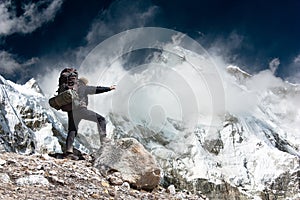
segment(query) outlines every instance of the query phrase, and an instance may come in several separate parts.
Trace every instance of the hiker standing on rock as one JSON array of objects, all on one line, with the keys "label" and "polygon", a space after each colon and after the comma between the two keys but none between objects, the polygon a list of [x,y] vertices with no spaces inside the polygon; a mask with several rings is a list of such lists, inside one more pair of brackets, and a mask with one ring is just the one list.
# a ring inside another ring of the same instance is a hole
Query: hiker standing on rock
[{"label": "hiker standing on rock", "polygon": [[106,121],[104,117],[97,113],[88,109],[87,110],[88,102],[88,95],[97,94],[107,92],[116,89],[115,85],[109,87],[95,86],[88,86],[88,81],[87,79],[82,77],[78,81],[78,90],[77,88],[80,104],[79,108],[68,111],[68,134],[66,142],[66,149],[67,157],[73,158],[74,157],[75,159],[75,155],[73,155],[73,145],[74,139],[77,134],[78,126],[80,122],[82,119],[95,122],[97,123],[97,126],[100,137],[100,142],[103,143],[109,140],[106,137]]},{"label": "hiker standing on rock", "polygon": [[59,79],[59,87],[57,91],[59,94],[49,99],[50,106],[58,110],[64,111],[68,113],[68,135],[66,141],[66,153],[68,158],[75,160],[79,158],[73,154],[73,146],[74,140],[77,134],[79,124],[82,119],[95,122],[97,123],[98,131],[100,136],[100,140],[101,144],[108,141],[108,138],[106,138],[106,122],[104,117],[93,111],[87,109],[88,103],[88,95],[97,94],[107,92],[116,89],[115,85],[109,87],[95,86],[88,86],[88,81],[86,78],[82,78],[78,79],[78,71],[74,68],[65,68],[61,73]]}]

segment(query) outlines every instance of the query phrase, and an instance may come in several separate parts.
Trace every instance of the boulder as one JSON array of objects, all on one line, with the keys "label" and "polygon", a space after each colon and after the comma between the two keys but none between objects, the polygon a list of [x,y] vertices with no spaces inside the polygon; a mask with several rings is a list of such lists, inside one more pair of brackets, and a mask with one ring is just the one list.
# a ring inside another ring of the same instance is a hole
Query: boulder
[{"label": "boulder", "polygon": [[98,152],[95,159],[94,166],[99,169],[102,174],[106,176],[110,175],[117,172],[121,173],[121,178],[123,182],[127,182],[133,187],[140,189],[151,190],[155,188],[160,182],[160,174],[161,170],[157,163],[155,159],[136,139],[130,138],[124,138],[113,142],[115,143],[109,142],[104,144]]}]

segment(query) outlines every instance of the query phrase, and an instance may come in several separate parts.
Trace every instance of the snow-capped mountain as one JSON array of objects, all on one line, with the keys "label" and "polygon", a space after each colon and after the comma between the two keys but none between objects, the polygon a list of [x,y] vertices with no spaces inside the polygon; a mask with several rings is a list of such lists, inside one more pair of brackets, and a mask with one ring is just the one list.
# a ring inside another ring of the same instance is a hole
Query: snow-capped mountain
[{"label": "snow-capped mountain", "polygon": [[[275,76],[270,69],[251,75],[238,67],[234,66],[222,67],[222,62],[214,59],[221,67],[215,65],[205,53],[196,53],[178,46],[180,42],[163,45],[161,53],[153,57],[150,64],[127,71],[113,65],[107,71],[107,76],[103,76],[103,81],[115,78],[121,79],[119,89],[113,97],[112,106],[114,112],[109,115],[113,137],[135,137],[145,145],[156,157],[163,169],[165,184],[173,183],[178,187],[205,193],[211,199],[299,199],[300,155],[300,105],[300,86],[288,83]],[[188,123],[196,118],[187,118],[195,113],[198,117],[195,128]],[[108,107],[104,100],[98,106]],[[183,120],[177,118],[182,116]],[[222,86],[218,85],[220,81]]]},{"label": "snow-capped mountain", "polygon": [[[62,146],[66,137],[66,132],[64,127],[57,116],[48,104],[48,99],[43,94],[40,88],[33,78],[23,85],[16,84],[0,76],[0,85],[1,89],[0,94],[1,101],[0,108],[0,149],[24,154],[28,154],[36,152],[43,153],[62,153]],[[88,150],[77,142],[76,141],[76,146],[84,152],[88,152]]]},{"label": "snow-capped mountain", "polygon": [[[235,92],[230,94],[247,94],[246,97],[255,102],[250,105],[247,98],[238,104],[250,107],[246,110],[228,108],[225,116],[221,117],[222,123],[218,125],[204,123],[199,119],[197,126],[191,131],[183,121],[167,117],[162,128],[158,129],[153,128],[145,123],[137,123],[121,113],[111,112],[107,115],[109,136],[113,138],[133,137],[142,143],[156,158],[163,170],[163,185],[174,184],[177,188],[186,189],[196,193],[201,192],[211,199],[300,199],[300,138],[299,131],[300,113],[299,109],[300,87],[274,78],[272,86],[264,82],[264,77],[271,76],[268,71],[252,76],[236,67],[229,66],[227,69],[231,82],[225,84],[225,90],[234,87]],[[66,135],[61,114],[48,107],[48,100],[43,94],[36,81],[32,79],[23,85],[19,85],[0,77],[1,95],[0,148],[4,151],[12,151],[20,153],[49,152],[61,152]],[[76,148],[86,153],[97,147],[95,140],[97,136],[96,129],[89,125],[82,125],[80,136],[82,143],[76,142]],[[254,85],[258,83],[265,89],[258,90]],[[229,98],[244,99],[236,95]]]},{"label": "snow-capped mountain", "polygon": [[110,114],[110,120],[116,128],[114,134],[115,137],[135,137],[145,145],[157,159],[164,170],[164,180],[166,185],[173,183],[178,187],[187,189],[195,192],[200,191],[212,199],[299,199],[299,134],[288,132],[276,125],[276,121],[270,117],[270,113],[257,110],[258,115],[245,117],[235,116],[228,114],[225,119],[222,127],[216,128],[216,135],[212,136],[209,132],[210,127],[199,124],[195,132],[191,133],[185,132],[185,128],[179,122],[169,119],[166,126],[162,131],[157,133],[150,129],[141,125],[134,126],[126,119],[121,116]]}]

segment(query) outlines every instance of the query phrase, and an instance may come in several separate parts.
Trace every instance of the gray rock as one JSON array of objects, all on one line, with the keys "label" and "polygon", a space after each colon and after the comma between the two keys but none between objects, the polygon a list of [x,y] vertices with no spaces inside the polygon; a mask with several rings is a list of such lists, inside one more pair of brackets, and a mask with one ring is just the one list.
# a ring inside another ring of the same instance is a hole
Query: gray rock
[{"label": "gray rock", "polygon": [[131,138],[125,138],[119,140],[114,143],[105,143],[103,147],[99,151],[96,159],[94,165],[97,168],[106,176],[112,173],[116,172],[120,172],[123,182],[128,182],[134,187],[142,189],[150,190],[154,188],[159,184],[160,180],[160,174],[161,170],[153,156],[135,139]]},{"label": "gray rock", "polygon": [[122,185],[122,188],[125,190],[129,190],[130,188],[130,184],[128,182],[124,182]]},{"label": "gray rock", "polygon": [[173,185],[171,185],[167,188],[167,192],[174,195],[175,194],[176,194],[175,186]]},{"label": "gray rock", "polygon": [[9,178],[8,174],[4,173],[0,173],[0,179],[1,183],[9,183],[10,181],[10,176]]},{"label": "gray rock", "polygon": [[0,165],[2,165],[6,164],[6,161],[2,159],[0,159]]},{"label": "gray rock", "polygon": [[115,185],[122,185],[123,183],[122,176],[120,172],[116,172],[112,174],[107,176],[108,181],[112,184]]},{"label": "gray rock", "polygon": [[30,176],[20,178],[16,180],[17,185],[23,186],[26,185],[49,185],[49,182],[48,181],[44,176],[40,175],[28,175]]},{"label": "gray rock", "polygon": [[[5,147],[4,145],[0,143],[0,153],[2,153],[6,152]],[[0,124],[0,129],[1,129],[1,125]],[[1,138],[0,141],[1,143]],[[0,131],[1,134],[1,130]]]}]

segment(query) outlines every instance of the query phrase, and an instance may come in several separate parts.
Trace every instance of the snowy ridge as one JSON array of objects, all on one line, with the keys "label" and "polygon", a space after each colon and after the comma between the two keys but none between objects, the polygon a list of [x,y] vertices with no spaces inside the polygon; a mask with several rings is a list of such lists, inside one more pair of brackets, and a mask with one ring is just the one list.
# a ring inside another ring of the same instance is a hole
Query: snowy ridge
[{"label": "snowy ridge", "polygon": [[[61,144],[63,144],[66,136],[66,131],[62,124],[58,119],[56,115],[48,105],[48,99],[45,98],[35,80],[33,78],[23,85],[16,84],[0,76],[1,84],[1,90],[0,94],[1,102],[1,116],[0,114],[1,121],[0,126],[1,130],[0,141],[1,139],[2,148],[8,151],[12,151],[27,154],[36,152],[60,153],[62,152]],[[84,152],[88,152],[88,150],[77,142],[75,146]]]},{"label": "snowy ridge", "polygon": [[250,74],[238,67],[236,66],[230,65],[226,68],[227,72],[240,79],[249,78],[253,75]]}]

